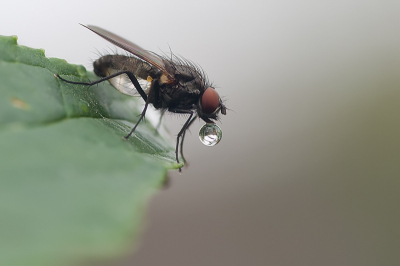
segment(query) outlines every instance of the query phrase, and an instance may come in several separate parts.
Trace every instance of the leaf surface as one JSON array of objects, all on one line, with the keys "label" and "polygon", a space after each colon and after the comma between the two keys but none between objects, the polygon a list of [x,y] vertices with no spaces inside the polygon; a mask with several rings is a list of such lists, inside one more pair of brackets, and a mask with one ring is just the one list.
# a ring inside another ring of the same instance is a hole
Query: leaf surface
[{"label": "leaf surface", "polygon": [[17,44],[17,37],[0,37],[0,265],[70,265],[83,260],[99,259],[119,255],[129,250],[137,237],[148,197],[164,183],[167,169],[179,167],[175,162],[173,145],[156,133],[150,123],[141,123],[129,140],[123,139],[137,120],[143,100],[129,97],[118,92],[107,82],[91,87],[67,84],[53,76],[58,74],[69,80],[79,81],[96,80],[94,74],[86,71],[82,66],[70,65],[64,60],[45,57],[43,50],[24,47]]}]

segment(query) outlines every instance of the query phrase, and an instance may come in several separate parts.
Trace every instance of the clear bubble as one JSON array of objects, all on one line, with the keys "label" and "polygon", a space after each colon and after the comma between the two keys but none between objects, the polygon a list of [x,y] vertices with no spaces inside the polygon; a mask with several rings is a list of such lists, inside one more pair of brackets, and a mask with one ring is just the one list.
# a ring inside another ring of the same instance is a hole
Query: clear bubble
[{"label": "clear bubble", "polygon": [[219,142],[222,138],[222,131],[219,126],[215,124],[207,123],[200,129],[199,134],[199,138],[202,143],[207,146],[214,146],[219,143]]}]

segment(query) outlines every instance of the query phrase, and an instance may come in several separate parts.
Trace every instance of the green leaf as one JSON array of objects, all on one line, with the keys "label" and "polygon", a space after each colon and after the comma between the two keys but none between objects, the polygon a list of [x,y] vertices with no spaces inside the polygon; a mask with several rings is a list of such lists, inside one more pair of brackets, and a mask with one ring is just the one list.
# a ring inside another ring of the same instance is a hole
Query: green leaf
[{"label": "green leaf", "polygon": [[80,261],[116,256],[128,251],[139,232],[146,201],[151,194],[163,185],[167,169],[179,167],[175,162],[173,146],[157,134],[149,123],[141,123],[130,139],[126,141],[122,137],[127,134],[137,120],[143,102],[121,94],[106,82],[92,87],[66,84],[53,76],[58,74],[69,80],[82,81],[97,79],[93,73],[86,72],[83,66],[70,65],[64,60],[44,57],[44,51],[17,45],[17,37],[0,37],[0,265],[70,265]]}]

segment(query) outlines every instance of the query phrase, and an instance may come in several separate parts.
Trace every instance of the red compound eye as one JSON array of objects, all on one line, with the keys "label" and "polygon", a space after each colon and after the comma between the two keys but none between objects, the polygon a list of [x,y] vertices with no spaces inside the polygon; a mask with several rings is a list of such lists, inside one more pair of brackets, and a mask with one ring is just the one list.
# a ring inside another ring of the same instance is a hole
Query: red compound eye
[{"label": "red compound eye", "polygon": [[201,99],[202,111],[207,114],[211,114],[218,108],[219,104],[220,98],[217,92],[212,87],[208,87],[203,94]]}]

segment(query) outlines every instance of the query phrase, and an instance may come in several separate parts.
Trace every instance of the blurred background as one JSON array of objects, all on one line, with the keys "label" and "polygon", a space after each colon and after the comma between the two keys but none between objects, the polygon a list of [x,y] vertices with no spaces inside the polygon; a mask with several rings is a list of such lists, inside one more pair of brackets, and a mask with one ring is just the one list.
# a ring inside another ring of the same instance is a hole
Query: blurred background
[{"label": "blurred background", "polygon": [[[185,140],[185,155],[190,164],[180,176],[177,171],[170,171],[170,186],[159,192],[150,202],[141,241],[132,248],[132,254],[114,261],[101,262],[95,265],[284,265],[399,265],[400,261],[400,39],[400,2],[387,0],[289,1],[152,1],[21,1],[1,4],[0,35],[18,35],[20,44],[36,48],[44,48],[48,57],[65,58],[69,63],[81,64],[91,70],[91,60],[97,58],[97,53],[116,49],[110,44],[77,23],[97,25],[116,33],[155,53],[172,51],[201,65],[230,109],[222,119],[223,140],[216,147],[206,147],[198,140],[198,131],[203,123],[195,122]],[[174,137],[186,119],[179,116],[166,116],[165,123]]]}]

